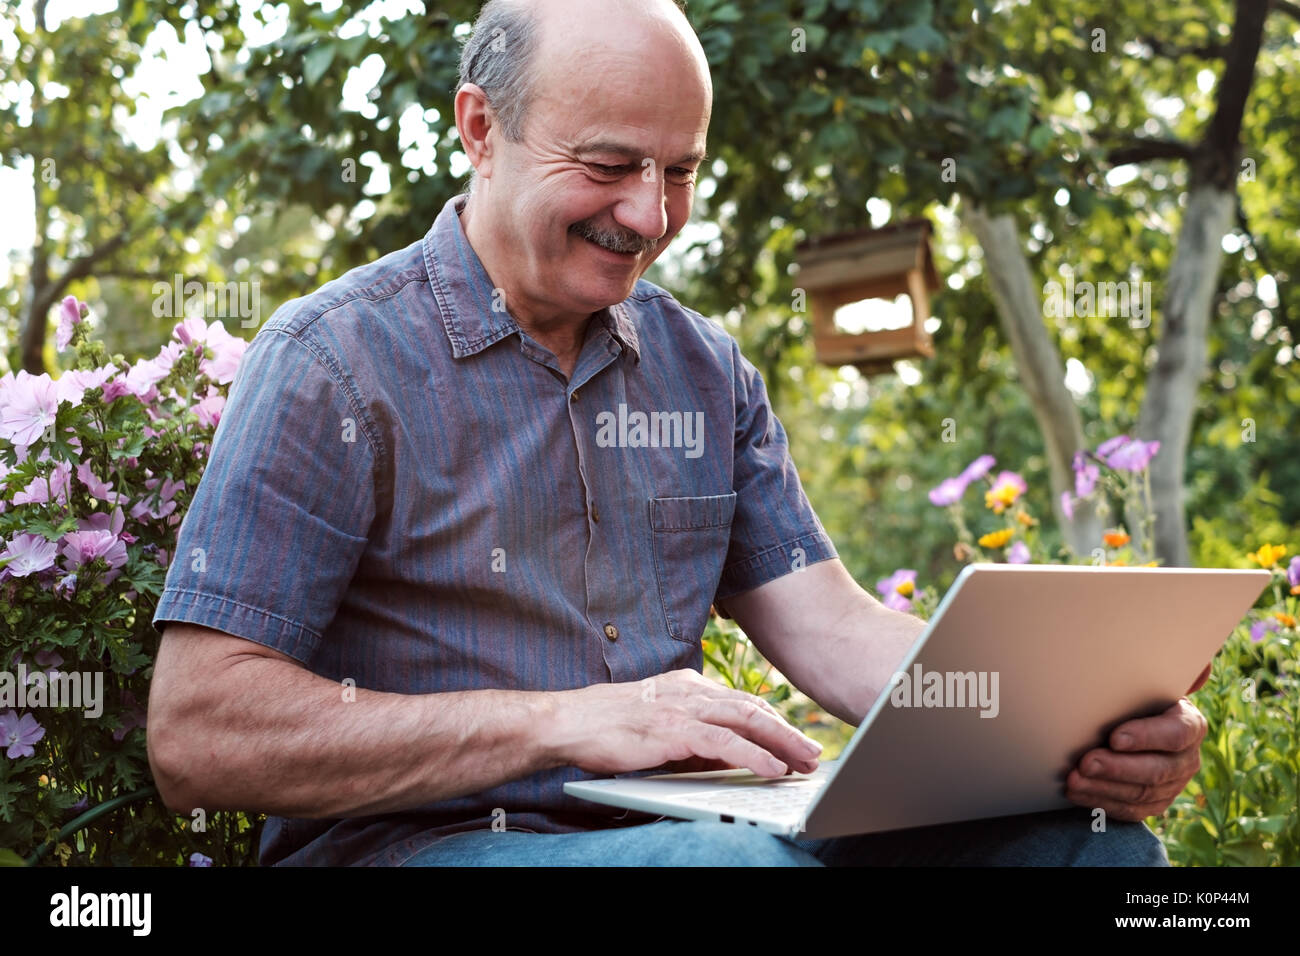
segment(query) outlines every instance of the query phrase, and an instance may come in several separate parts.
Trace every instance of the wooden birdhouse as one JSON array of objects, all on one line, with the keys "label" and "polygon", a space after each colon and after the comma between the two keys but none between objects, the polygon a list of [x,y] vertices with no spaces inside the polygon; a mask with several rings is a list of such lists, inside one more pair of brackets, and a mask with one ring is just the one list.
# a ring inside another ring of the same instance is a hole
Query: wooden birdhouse
[{"label": "wooden birdhouse", "polygon": [[[929,244],[931,225],[926,219],[914,219],[885,227],[810,239],[797,246],[795,284],[810,298],[816,360],[834,366],[853,364],[866,376],[892,371],[897,359],[934,356],[933,342],[924,325],[929,316],[929,293],[940,287]],[[836,312],[844,306],[871,300],[893,300],[905,294],[910,301],[910,321],[903,327],[847,333],[836,325]]]}]

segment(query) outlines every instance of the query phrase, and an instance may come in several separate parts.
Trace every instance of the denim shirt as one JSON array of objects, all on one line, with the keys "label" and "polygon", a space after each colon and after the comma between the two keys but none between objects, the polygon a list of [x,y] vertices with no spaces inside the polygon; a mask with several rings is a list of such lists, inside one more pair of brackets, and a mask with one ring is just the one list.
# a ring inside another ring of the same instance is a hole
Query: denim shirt
[{"label": "denim shirt", "polygon": [[[218,426],[205,473],[184,520],[154,622],[188,621],[254,641],[292,657],[339,686],[413,695],[479,689],[554,691],[643,679],[675,668],[702,668],[701,640],[713,604],[726,615],[726,598],[836,554],[801,487],[782,426],[770,408],[762,378],[723,329],[643,280],[625,301],[592,315],[574,372],[567,381],[551,352],[520,330],[460,227],[460,196],[449,200],[424,238],[279,307],[248,347]],[[565,766],[403,812],[339,819],[268,819],[260,849],[263,864],[399,864],[443,834],[493,825],[542,832],[566,832],[643,822],[650,817],[566,796],[562,784],[592,776]]]}]

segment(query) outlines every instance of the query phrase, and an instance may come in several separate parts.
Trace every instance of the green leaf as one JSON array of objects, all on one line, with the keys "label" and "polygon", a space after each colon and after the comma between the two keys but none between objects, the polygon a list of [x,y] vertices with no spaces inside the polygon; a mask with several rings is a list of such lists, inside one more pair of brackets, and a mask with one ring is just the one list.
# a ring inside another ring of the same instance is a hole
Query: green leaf
[{"label": "green leaf", "polygon": [[314,86],[330,67],[335,55],[335,46],[331,43],[324,43],[314,47],[304,56],[303,67],[303,80],[310,86]]},{"label": "green leaf", "polygon": [[0,867],[26,866],[25,861],[19,854],[10,849],[4,848],[0,848]]}]

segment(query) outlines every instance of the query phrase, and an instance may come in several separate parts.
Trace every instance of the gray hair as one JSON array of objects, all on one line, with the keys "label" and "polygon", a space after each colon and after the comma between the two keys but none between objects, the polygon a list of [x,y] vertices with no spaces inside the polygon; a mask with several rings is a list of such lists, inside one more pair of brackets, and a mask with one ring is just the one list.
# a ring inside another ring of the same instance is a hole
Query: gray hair
[{"label": "gray hair", "polygon": [[531,66],[537,43],[538,32],[535,14],[529,4],[502,0],[489,0],[482,8],[462,49],[459,65],[459,88],[470,82],[482,88],[501,126],[502,135],[511,142],[519,142],[522,138],[526,110],[532,90]]}]

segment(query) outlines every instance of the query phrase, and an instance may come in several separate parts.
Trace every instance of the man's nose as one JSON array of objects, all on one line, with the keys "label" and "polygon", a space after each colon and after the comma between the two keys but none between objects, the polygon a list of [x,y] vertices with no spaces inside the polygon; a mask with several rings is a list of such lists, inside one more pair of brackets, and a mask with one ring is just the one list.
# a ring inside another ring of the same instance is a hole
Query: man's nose
[{"label": "man's nose", "polygon": [[663,175],[657,168],[647,167],[637,174],[627,177],[626,186],[622,199],[614,210],[614,218],[623,227],[634,230],[643,237],[657,240],[663,236],[667,228],[667,212],[665,204]]}]

